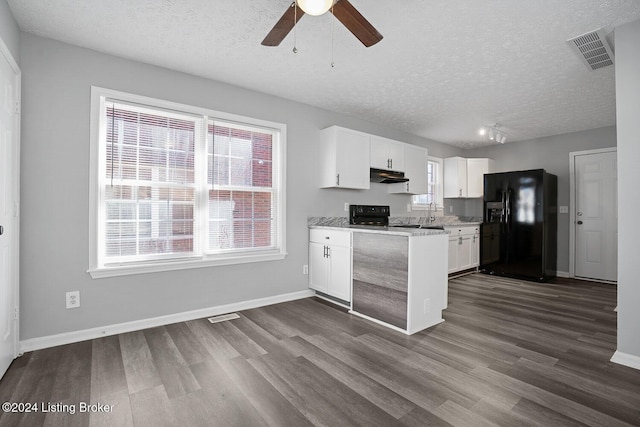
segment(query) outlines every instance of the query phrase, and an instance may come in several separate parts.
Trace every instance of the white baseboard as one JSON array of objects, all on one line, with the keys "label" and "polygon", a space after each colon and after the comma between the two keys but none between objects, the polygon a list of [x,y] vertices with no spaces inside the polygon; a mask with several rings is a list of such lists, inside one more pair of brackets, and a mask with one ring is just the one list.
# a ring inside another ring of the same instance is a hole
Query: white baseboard
[{"label": "white baseboard", "polygon": [[180,322],[215,316],[232,312],[245,310],[310,297],[316,295],[310,290],[296,292],[213,307],[134,321],[100,327],[29,339],[19,342],[20,354],[27,352],[52,347],[113,335],[145,329]]},{"label": "white baseboard", "polygon": [[620,351],[616,351],[610,360],[615,363],[636,369],[640,370],[640,356],[630,354],[621,352]]},{"label": "white baseboard", "polygon": [[557,277],[566,278],[570,278],[571,276],[569,272],[561,271],[556,271],[556,275]]}]

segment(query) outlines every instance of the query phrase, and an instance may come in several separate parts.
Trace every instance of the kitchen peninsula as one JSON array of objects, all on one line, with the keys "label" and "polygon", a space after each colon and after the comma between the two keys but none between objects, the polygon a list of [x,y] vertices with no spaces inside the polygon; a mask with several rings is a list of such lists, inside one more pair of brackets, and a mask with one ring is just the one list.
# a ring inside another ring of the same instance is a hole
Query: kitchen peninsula
[{"label": "kitchen peninsula", "polygon": [[334,300],[336,298],[350,309],[350,313],[366,318],[407,334],[413,334],[443,321],[442,312],[447,305],[448,232],[441,229],[407,228],[369,225],[349,225],[347,218],[309,218],[310,238],[310,286],[319,296]]}]

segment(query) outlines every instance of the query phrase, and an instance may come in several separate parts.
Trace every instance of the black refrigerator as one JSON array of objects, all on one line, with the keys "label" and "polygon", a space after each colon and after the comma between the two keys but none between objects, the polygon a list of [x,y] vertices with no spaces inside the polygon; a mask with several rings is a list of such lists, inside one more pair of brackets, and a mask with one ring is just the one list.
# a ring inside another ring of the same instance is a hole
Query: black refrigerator
[{"label": "black refrigerator", "polygon": [[557,177],[540,169],[532,170],[484,174],[484,216],[481,231],[480,270],[485,273],[536,281],[546,281],[556,276],[557,256]]}]

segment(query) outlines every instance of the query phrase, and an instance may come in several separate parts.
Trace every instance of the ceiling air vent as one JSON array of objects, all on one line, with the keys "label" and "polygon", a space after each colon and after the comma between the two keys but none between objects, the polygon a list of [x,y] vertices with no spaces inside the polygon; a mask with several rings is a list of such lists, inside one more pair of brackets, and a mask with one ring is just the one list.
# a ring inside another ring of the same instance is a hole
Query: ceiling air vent
[{"label": "ceiling air vent", "polygon": [[603,29],[600,29],[568,40],[567,41],[570,47],[577,55],[587,68],[591,71],[593,71],[613,64],[613,60],[614,56],[606,38],[606,35]]}]

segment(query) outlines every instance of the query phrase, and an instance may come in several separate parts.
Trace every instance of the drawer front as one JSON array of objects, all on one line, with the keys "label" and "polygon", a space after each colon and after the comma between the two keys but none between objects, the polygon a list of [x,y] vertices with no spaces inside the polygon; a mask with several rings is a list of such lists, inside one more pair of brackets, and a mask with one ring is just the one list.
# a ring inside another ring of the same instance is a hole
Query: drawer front
[{"label": "drawer front", "polygon": [[342,246],[349,247],[351,246],[351,232],[347,231],[330,230],[320,229],[310,229],[310,242],[320,243],[322,244]]},{"label": "drawer front", "polygon": [[475,235],[479,235],[479,226],[461,226],[459,227],[445,227],[446,230],[450,231],[450,237],[464,236]]}]

